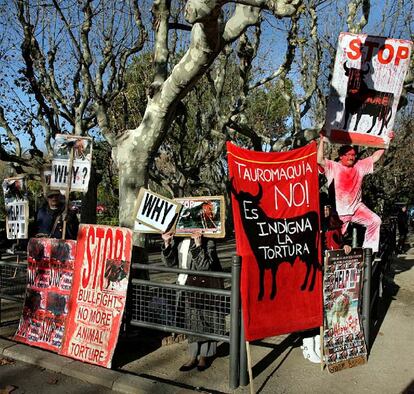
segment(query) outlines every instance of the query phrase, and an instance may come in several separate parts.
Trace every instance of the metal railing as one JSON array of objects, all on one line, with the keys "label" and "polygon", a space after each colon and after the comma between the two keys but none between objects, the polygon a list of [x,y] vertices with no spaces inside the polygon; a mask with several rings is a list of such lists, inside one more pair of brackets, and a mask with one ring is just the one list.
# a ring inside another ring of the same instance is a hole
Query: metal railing
[{"label": "metal railing", "polygon": [[133,264],[132,269],[162,272],[174,274],[196,275],[230,281],[230,288],[210,288],[158,282],[152,280],[132,279],[131,283],[130,304],[130,325],[155,329],[173,333],[184,334],[201,338],[229,343],[230,349],[229,374],[229,388],[234,389],[239,386],[240,368],[240,321],[240,258],[236,255],[233,259],[231,273],[221,272],[199,271],[166,267],[158,264]]},{"label": "metal railing", "polygon": [[8,305],[16,303],[18,308],[23,304],[26,288],[27,277],[26,279],[27,266],[26,262],[19,263],[13,262],[0,261],[0,325],[11,324],[19,320],[16,315],[14,319],[5,321],[3,318],[5,313],[4,300],[8,301]]}]

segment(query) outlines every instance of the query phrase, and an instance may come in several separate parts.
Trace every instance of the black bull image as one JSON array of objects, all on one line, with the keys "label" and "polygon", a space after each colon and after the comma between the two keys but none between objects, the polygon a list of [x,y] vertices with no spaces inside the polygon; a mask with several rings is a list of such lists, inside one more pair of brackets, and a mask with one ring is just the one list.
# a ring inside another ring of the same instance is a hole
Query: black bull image
[{"label": "black bull image", "polygon": [[387,126],[392,116],[392,108],[394,97],[392,93],[378,91],[369,89],[364,79],[369,72],[370,67],[368,63],[365,70],[349,67],[345,61],[344,66],[345,74],[348,78],[348,82],[344,108],[345,118],[343,128],[346,129],[349,121],[353,115],[357,115],[356,121],[353,129],[356,130],[362,115],[368,115],[372,117],[372,123],[367,133],[371,132],[377,121],[382,122],[379,134],[381,134],[384,126]]},{"label": "black bull image", "polygon": [[[271,270],[272,276],[272,283],[270,299],[274,299],[277,292],[277,273],[279,265],[287,261],[292,267],[297,258],[306,265],[306,272],[304,280],[301,286],[301,290],[313,291],[315,283],[317,271],[321,269],[319,261],[319,219],[317,213],[313,211],[307,213],[303,215],[287,219],[277,219],[268,217],[259,204],[264,192],[259,182],[259,190],[256,196],[244,191],[236,191],[231,181],[231,190],[239,204],[241,218],[244,230],[258,266],[259,272],[259,289],[258,300],[261,301],[264,296],[264,276],[266,270]],[[292,223],[306,223],[311,223],[303,231],[299,231],[293,234],[288,234],[292,245],[302,245],[306,244],[307,250],[299,256],[295,254],[288,253],[287,255],[281,256],[276,253],[271,257],[264,258],[263,248],[276,245],[278,242],[277,234],[273,233],[266,236],[259,236],[259,225],[256,223],[268,223],[271,227],[276,228],[279,222],[282,226]],[[252,212],[254,208],[256,214],[254,219],[249,219],[245,216],[244,207],[246,202]]]}]

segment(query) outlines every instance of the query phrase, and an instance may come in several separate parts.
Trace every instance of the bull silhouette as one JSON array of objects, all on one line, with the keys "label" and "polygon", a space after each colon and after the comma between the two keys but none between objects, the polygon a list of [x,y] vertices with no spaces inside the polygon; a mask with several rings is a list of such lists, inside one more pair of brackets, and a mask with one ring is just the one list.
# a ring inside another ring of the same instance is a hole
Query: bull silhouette
[{"label": "bull silhouette", "polygon": [[356,121],[353,129],[356,130],[362,115],[368,115],[372,117],[372,123],[367,133],[370,133],[378,121],[382,122],[379,134],[381,134],[384,126],[387,126],[392,116],[392,108],[394,97],[394,93],[383,92],[372,89],[369,89],[364,79],[369,72],[370,68],[368,63],[366,70],[348,67],[345,61],[343,67],[348,78],[348,82],[344,108],[345,118],[343,128],[346,129],[351,117],[355,114],[357,115]]},{"label": "bull silhouette", "polygon": [[[266,270],[271,270],[272,276],[272,284],[270,296],[271,301],[275,298],[277,291],[276,279],[278,268],[281,263],[288,262],[292,267],[297,258],[306,265],[306,273],[303,283],[300,287],[302,291],[306,290],[313,291],[315,283],[317,271],[321,269],[319,258],[319,220],[318,215],[314,210],[303,215],[287,219],[277,219],[268,217],[259,204],[264,192],[259,182],[259,190],[256,196],[244,191],[236,191],[231,180],[231,190],[236,199],[239,203],[240,214],[244,230],[257,263],[259,271],[259,287],[258,300],[261,301],[264,296],[264,276]],[[258,236],[258,228],[254,223],[270,223],[274,224],[278,222],[285,224],[285,223],[302,221],[308,219],[311,224],[311,228],[304,231],[293,234],[289,234],[293,244],[301,244],[306,240],[309,247],[309,253],[305,253],[299,257],[295,255],[280,257],[275,254],[275,258],[264,259],[260,248],[276,244],[276,233],[265,237]],[[248,202],[250,207],[256,210],[257,214],[257,218],[253,220],[246,218],[243,210],[244,202]]]}]

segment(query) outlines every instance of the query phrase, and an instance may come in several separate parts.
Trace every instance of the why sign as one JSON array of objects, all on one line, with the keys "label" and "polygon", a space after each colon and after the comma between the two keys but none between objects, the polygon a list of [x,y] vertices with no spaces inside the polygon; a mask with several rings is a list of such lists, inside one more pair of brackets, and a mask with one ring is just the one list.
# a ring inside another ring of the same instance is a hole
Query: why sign
[{"label": "why sign", "polygon": [[136,220],[157,230],[164,232],[172,228],[175,223],[182,205],[143,188],[141,188],[137,199]]}]

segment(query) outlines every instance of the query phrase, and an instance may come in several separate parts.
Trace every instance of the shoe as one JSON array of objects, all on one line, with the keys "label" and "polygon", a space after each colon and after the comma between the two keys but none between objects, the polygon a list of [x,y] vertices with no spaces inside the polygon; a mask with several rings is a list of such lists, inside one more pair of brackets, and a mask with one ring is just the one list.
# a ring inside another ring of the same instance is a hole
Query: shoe
[{"label": "shoe", "polygon": [[192,360],[190,360],[190,361],[183,365],[179,368],[179,371],[184,372],[190,371],[196,367],[198,367],[198,364],[196,359]]},{"label": "shoe", "polygon": [[303,349],[303,354],[304,358],[314,363],[320,363],[320,357],[316,354],[315,350],[315,346],[314,337],[310,337],[308,338],[303,338],[303,344],[301,347],[302,351]]},{"label": "shoe", "polygon": [[206,357],[201,356],[199,362],[197,366],[197,370],[200,371],[200,372],[205,370],[210,366],[208,358]]}]

